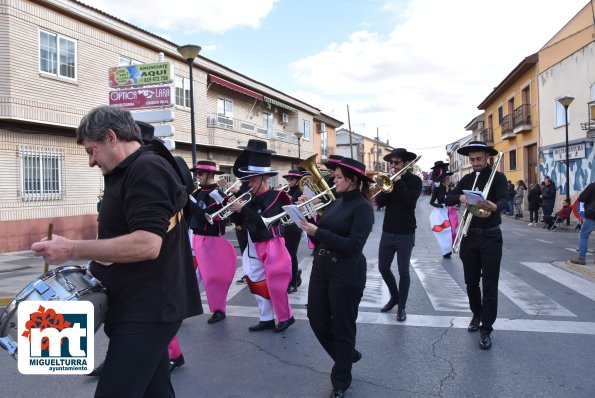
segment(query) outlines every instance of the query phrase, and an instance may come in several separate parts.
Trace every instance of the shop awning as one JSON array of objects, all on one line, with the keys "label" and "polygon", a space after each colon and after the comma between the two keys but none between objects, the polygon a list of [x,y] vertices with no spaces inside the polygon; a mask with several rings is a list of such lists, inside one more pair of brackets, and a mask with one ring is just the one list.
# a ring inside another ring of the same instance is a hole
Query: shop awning
[{"label": "shop awning", "polygon": [[264,97],[262,94],[256,92],[249,89],[223,79],[214,75],[210,74],[208,79],[213,83],[221,85],[235,91],[257,99],[262,101]]},{"label": "shop awning", "polygon": [[297,112],[297,109],[285,104],[281,102],[266,96],[264,96],[264,101],[265,103],[269,103],[273,105],[275,105],[281,108],[288,110],[292,112]]}]

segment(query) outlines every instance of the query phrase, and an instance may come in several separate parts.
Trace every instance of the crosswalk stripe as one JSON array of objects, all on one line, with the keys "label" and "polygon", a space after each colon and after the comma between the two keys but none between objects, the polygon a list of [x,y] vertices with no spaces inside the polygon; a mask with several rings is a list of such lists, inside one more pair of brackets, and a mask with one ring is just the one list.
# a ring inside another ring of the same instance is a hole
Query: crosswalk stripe
[{"label": "crosswalk stripe", "polygon": [[470,312],[467,295],[445,269],[435,261],[418,261],[412,261],[412,266],[421,282],[427,295],[436,311],[447,311]]},{"label": "crosswalk stripe", "polygon": [[595,284],[571,273],[547,263],[529,262],[520,262],[525,266],[557,282],[594,301],[595,301]]},{"label": "crosswalk stripe", "polygon": [[576,317],[576,315],[542,293],[515,275],[505,270],[501,269],[500,274],[499,289],[502,293],[519,307],[523,311],[528,314],[533,315],[564,316]]},{"label": "crosswalk stripe", "polygon": [[543,243],[549,244],[553,244],[553,242],[544,240],[543,239],[539,239],[535,238],[535,242],[536,241]]}]

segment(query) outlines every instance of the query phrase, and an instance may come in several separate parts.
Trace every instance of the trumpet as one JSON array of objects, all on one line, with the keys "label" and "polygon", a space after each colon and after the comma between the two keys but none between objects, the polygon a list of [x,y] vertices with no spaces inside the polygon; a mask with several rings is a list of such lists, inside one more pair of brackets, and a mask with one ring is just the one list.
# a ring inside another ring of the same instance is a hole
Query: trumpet
[{"label": "trumpet", "polygon": [[236,203],[243,200],[246,204],[248,202],[252,199],[251,190],[253,189],[249,189],[248,191],[236,198],[230,201],[226,205],[216,212],[211,214],[206,213],[205,216],[206,220],[212,225],[214,224],[214,221],[217,216],[222,220],[226,219],[234,213],[230,209],[231,206]]},{"label": "trumpet", "polygon": [[225,189],[224,193],[227,197],[230,194],[233,188],[241,185],[242,184],[242,180],[238,179],[235,182],[226,189]]},{"label": "trumpet", "polygon": [[[460,247],[463,238],[467,235],[473,215],[481,218],[486,218],[490,216],[492,212],[482,209],[481,209],[474,205],[470,205],[465,208],[454,240],[452,250],[455,254],[460,251]],[[492,171],[485,186],[483,192],[482,190],[483,197],[487,199],[491,185],[495,175],[500,161],[504,153],[500,151],[492,167]],[[476,176],[473,185],[474,190],[480,173],[481,172],[476,172]]]},{"label": "trumpet", "polygon": [[[316,195],[304,202],[297,205],[297,209],[301,212],[304,217],[311,218],[317,215],[319,211],[331,203],[333,201],[320,202],[320,199],[323,198],[332,193],[331,191],[336,188],[334,186]],[[282,225],[289,225],[293,223],[293,221],[285,211],[269,218],[262,217],[264,224],[268,228],[279,220]],[[317,201],[317,203],[313,202]]]},{"label": "trumpet", "polygon": [[390,193],[394,187],[394,181],[417,163],[421,157],[419,154],[415,159],[405,166],[405,167],[389,177],[382,175],[377,177],[377,183],[373,185],[369,188],[370,194],[370,199],[374,198],[381,192],[385,192]]},{"label": "trumpet", "polygon": [[288,192],[290,188],[289,185],[290,184],[286,184],[282,186],[277,190],[282,191]]}]

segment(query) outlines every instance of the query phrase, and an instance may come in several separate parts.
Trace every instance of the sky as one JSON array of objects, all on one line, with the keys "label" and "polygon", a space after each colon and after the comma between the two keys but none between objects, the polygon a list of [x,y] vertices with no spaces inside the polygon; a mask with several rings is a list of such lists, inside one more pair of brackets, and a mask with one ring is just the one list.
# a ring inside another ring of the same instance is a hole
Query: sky
[{"label": "sky", "polygon": [[259,0],[83,0],[83,2],[181,45],[196,44],[202,47],[201,55],[313,106],[344,123],[348,129],[347,104],[349,108],[352,131],[374,138],[378,130],[380,139],[423,155],[419,163],[425,171],[437,160],[447,160],[445,146],[469,134],[464,127],[482,112],[476,108],[524,58],[536,52],[590,1],[583,0]]}]

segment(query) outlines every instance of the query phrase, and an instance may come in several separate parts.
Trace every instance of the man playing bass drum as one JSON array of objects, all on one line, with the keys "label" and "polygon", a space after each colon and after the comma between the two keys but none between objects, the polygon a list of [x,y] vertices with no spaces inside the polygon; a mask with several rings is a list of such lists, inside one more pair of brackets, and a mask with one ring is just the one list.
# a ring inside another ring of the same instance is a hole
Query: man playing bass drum
[{"label": "man playing bass drum", "polygon": [[[476,207],[492,213],[486,218],[473,216],[466,235],[462,240],[460,250],[460,257],[463,263],[464,275],[470,307],[473,316],[468,328],[469,333],[481,330],[480,339],[480,348],[485,349],[491,348],[491,338],[492,326],[497,316],[498,284],[501,258],[502,254],[502,236],[499,226],[501,222],[500,213],[507,207],[507,181],[505,175],[493,169],[488,162],[489,157],[497,155],[498,151],[480,141],[472,141],[467,145],[457,150],[460,155],[468,156],[474,172],[464,176],[454,189],[447,196],[445,202],[449,207],[461,203],[466,205],[470,204],[462,190],[478,190],[483,191],[489,179],[493,176],[489,192],[482,192],[487,200]],[[462,229],[466,220],[462,219],[460,225]],[[478,285],[482,278],[482,290]]]}]

